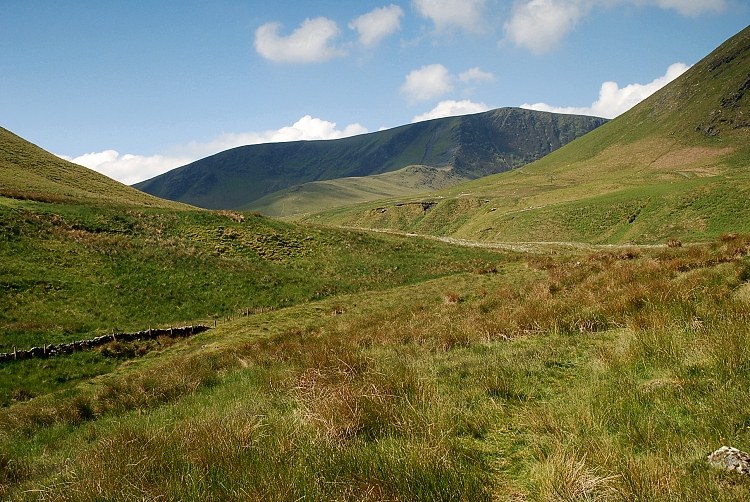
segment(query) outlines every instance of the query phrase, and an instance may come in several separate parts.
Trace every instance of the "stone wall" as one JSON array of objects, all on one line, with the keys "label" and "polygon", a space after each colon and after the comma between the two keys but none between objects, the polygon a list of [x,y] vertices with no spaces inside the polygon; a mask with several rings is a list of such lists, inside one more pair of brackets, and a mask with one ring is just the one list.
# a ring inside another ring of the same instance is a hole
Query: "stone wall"
[{"label": "stone wall", "polygon": [[45,358],[58,355],[69,354],[76,351],[90,350],[114,341],[132,342],[130,341],[155,339],[162,336],[177,337],[185,337],[207,331],[210,327],[202,325],[192,325],[188,326],[162,329],[152,329],[130,333],[115,333],[101,336],[91,339],[58,344],[47,345],[40,347],[33,347],[27,350],[16,350],[10,353],[0,353],[0,363],[16,360],[36,358]]}]

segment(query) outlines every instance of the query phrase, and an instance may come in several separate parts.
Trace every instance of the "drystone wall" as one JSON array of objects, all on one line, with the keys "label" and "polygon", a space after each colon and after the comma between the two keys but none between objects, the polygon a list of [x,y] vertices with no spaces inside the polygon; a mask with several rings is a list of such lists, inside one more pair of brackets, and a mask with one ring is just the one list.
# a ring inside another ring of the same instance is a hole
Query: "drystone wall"
[{"label": "drystone wall", "polygon": [[131,341],[155,339],[162,336],[177,337],[185,337],[207,331],[210,327],[203,325],[191,325],[189,326],[160,329],[152,329],[130,333],[116,333],[104,335],[90,339],[58,344],[45,345],[41,347],[33,347],[27,350],[15,350],[9,353],[0,353],[0,363],[17,360],[36,358],[45,358],[85,350],[90,350],[114,341],[133,342]]}]

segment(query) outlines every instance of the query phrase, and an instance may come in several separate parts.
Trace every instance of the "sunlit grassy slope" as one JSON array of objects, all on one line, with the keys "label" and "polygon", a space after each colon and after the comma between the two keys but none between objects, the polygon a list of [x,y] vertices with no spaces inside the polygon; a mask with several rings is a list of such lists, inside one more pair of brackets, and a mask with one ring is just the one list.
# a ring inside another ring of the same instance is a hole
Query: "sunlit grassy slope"
[{"label": "sunlit grassy slope", "polygon": [[308,218],[309,222],[385,228],[482,240],[519,241],[659,242],[668,239],[700,240],[715,237],[725,231],[750,231],[750,206],[746,202],[750,193],[750,51],[750,30],[746,28],[665,88],[625,114],[530,165],[517,170],[480,179],[413,200],[437,202],[428,212],[416,210],[414,205],[396,205],[368,204],[331,210]]},{"label": "sunlit grassy slope", "polygon": [[[496,255],[490,267],[378,291],[344,294],[221,323],[217,329],[121,364],[114,371],[77,386],[31,399],[20,391],[15,402],[0,411],[0,496],[15,500],[424,500],[650,500],[749,500],[750,482],[745,476],[709,469],[704,457],[723,442],[748,450],[750,443],[746,402],[750,399],[747,291],[749,240],[729,235],[713,245],[651,250],[619,249],[565,257],[549,255]],[[36,376],[54,370],[63,363],[50,360],[41,368],[15,367]]]},{"label": "sunlit grassy slope", "polygon": [[410,166],[399,170],[372,176],[345,178],[307,183],[279,191],[264,197],[248,205],[243,209],[258,211],[269,216],[293,218],[297,219],[311,213],[315,213],[328,209],[369,201],[427,193],[468,180],[451,167],[435,168],[427,166]]},{"label": "sunlit grassy slope", "polygon": [[117,204],[176,208],[185,206],[151,196],[115,181],[91,170],[64,160],[36,146],[0,126],[0,196],[33,200],[87,202],[92,203]]}]

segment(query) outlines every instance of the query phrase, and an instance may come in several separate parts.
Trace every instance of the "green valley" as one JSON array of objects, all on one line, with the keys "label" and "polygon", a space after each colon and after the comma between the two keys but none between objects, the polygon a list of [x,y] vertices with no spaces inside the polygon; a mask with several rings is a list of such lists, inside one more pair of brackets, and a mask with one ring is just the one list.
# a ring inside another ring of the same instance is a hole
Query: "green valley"
[{"label": "green valley", "polygon": [[[248,211],[203,209],[153,197],[62,160],[2,129],[0,134],[0,352],[121,332],[202,322],[212,328],[188,338],[111,343],[69,355],[0,362],[0,499],[65,501],[140,500],[413,500],[417,501],[574,500],[630,501],[750,500],[750,476],[709,467],[706,456],[723,444],[750,450],[750,309],[750,244],[747,121],[750,29],[746,29],[641,105],[533,163],[450,187],[452,169],[408,165],[362,179],[318,180],[257,201],[278,214],[302,191],[296,211],[312,213],[296,221],[282,221]],[[314,213],[344,192],[356,203]]]}]

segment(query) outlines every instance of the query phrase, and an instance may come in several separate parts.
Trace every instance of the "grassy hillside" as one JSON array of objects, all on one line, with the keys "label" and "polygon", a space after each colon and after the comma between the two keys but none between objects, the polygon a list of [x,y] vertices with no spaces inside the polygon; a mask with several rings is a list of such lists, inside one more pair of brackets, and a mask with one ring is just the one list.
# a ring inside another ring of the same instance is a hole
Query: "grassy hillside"
[{"label": "grassy hillside", "polygon": [[410,166],[396,171],[363,177],[340,178],[333,180],[311,182],[278,191],[255,201],[243,208],[274,217],[299,218],[306,214],[316,213],[326,209],[350,205],[362,202],[429,193],[439,189],[458,184],[467,180],[450,167],[442,168],[434,168],[426,166]]},{"label": "grassy hillside", "polygon": [[[704,457],[723,442],[746,449],[750,442],[746,404],[750,396],[747,300],[750,240],[729,235],[717,244],[669,249],[618,249],[564,257],[549,255],[496,255],[490,266],[415,284],[341,295],[223,322],[214,330],[118,365],[114,371],[76,386],[28,400],[24,393],[0,412],[0,496],[13,500],[119,500],[171,498],[182,500],[651,500],[744,500],[750,498],[750,482],[743,476],[709,469]],[[63,362],[50,360],[31,374],[53,371]],[[424,266],[415,260],[399,267],[415,272]],[[466,248],[451,259],[461,262],[472,256]],[[410,256],[426,259],[425,250],[410,250]]]},{"label": "grassy hillside", "polygon": [[52,201],[85,201],[93,203],[119,204],[160,207],[184,207],[184,205],[156,198],[122,184],[84,167],[66,161],[34,145],[0,126],[0,196],[21,199]]},{"label": "grassy hillside", "polygon": [[[56,204],[0,198],[0,291],[3,307],[0,311],[0,352],[80,339],[114,331],[133,331],[159,326],[211,321],[238,314],[281,308],[339,294],[382,289],[482,267],[494,254],[482,251],[463,252],[435,242],[418,242],[390,236],[292,226],[258,216],[195,210],[173,210],[133,207]],[[0,382],[0,403],[5,403],[14,391],[33,394],[39,390],[25,387],[6,374]]]},{"label": "grassy hillside", "polygon": [[745,203],[750,187],[747,168],[750,164],[750,98],[747,94],[750,69],[750,30],[746,28],[675,81],[627,113],[532,164],[517,170],[477,180],[415,200],[438,203],[428,213],[416,211],[398,201],[385,207],[368,205],[332,210],[310,218],[310,222],[384,228],[481,240],[514,241],[662,242],[667,239],[701,240],[714,238],[726,231],[750,231],[750,207]]},{"label": "grassy hillside", "polygon": [[[164,198],[186,202],[200,207],[233,209],[247,207],[259,199],[284,189],[309,182],[375,175],[395,171],[413,165],[424,165],[436,168],[453,166],[459,179],[470,179],[514,168],[537,159],[603,123],[605,119],[555,114],[508,108],[468,116],[443,118],[339,140],[277,143],[239,147],[208,157],[135,185],[139,189]],[[420,177],[412,177],[411,182],[419,181]]]}]

